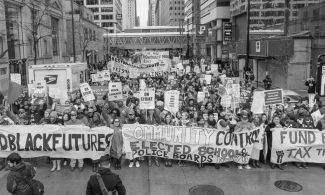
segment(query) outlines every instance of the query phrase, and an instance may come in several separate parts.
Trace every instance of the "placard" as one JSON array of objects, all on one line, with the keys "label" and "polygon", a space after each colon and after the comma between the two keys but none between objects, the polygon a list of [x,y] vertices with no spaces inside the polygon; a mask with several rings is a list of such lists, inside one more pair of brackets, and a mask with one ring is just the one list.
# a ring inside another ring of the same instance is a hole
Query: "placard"
[{"label": "placard", "polygon": [[206,84],[210,85],[211,83],[211,81],[212,75],[205,75]]},{"label": "placard", "polygon": [[155,88],[147,88],[145,89],[140,89],[140,99],[139,106],[140,104],[140,109],[154,109],[155,107]]},{"label": "placard", "polygon": [[277,89],[273,90],[268,90],[264,91],[265,97],[265,106],[275,104],[282,104],[283,102],[283,90],[281,89]]},{"label": "placard", "polygon": [[179,98],[180,92],[177,90],[171,90],[173,91],[169,91],[165,92],[164,97],[165,102],[164,103],[164,109],[169,111],[174,114],[176,114],[179,109]]},{"label": "placard", "polygon": [[122,83],[120,82],[114,82],[116,83],[110,82],[109,85],[109,98],[108,100],[110,101],[123,100],[122,85]]},{"label": "placard", "polygon": [[105,81],[110,81],[110,71],[108,70],[103,70],[102,72],[104,82]]},{"label": "placard", "polygon": [[211,64],[211,72],[212,72],[214,76],[218,76],[219,72],[218,71],[218,64]]},{"label": "placard", "polygon": [[81,83],[79,87],[83,98],[85,102],[95,100],[94,94],[93,93],[88,83]]},{"label": "placard", "polygon": [[140,82],[140,89],[145,89],[147,87],[146,84],[145,79],[141,79],[139,80]]}]

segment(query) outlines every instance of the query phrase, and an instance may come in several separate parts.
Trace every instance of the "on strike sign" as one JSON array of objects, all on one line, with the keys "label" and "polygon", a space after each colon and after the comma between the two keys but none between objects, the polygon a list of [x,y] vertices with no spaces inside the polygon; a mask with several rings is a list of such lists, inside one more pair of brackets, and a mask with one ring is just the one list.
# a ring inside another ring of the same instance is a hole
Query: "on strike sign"
[{"label": "on strike sign", "polygon": [[140,109],[154,109],[155,107],[155,88],[148,88],[144,89],[140,89]]},{"label": "on strike sign", "polygon": [[94,94],[93,93],[88,83],[84,83],[80,84],[80,90],[82,94],[84,101],[88,101],[95,100]]},{"label": "on strike sign", "polygon": [[122,89],[122,83],[120,82],[112,83],[111,81],[109,84],[109,101],[120,100],[124,99],[123,98]]},{"label": "on strike sign", "polygon": [[165,92],[165,94],[164,101],[165,99],[164,109],[169,111],[175,114],[176,114],[176,113],[179,109],[179,98],[180,92],[176,90],[172,90],[174,91],[169,91]]}]

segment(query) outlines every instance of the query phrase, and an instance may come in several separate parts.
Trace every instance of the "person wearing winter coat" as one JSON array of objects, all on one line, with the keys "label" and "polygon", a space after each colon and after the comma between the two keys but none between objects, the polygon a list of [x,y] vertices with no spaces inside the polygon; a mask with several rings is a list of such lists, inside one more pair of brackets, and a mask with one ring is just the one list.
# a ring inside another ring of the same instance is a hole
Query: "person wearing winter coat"
[{"label": "person wearing winter coat", "polygon": [[308,88],[307,92],[310,93],[315,93],[316,89],[315,91],[316,87],[316,83],[313,77],[310,78],[306,80],[308,81],[305,82],[305,86],[309,87]]},{"label": "person wearing winter coat", "polygon": [[31,164],[27,162],[24,162],[20,155],[16,153],[11,153],[7,158],[8,163],[10,172],[9,173],[7,177],[7,191],[13,195],[33,195],[33,191],[31,187],[25,182],[24,178],[29,181],[33,187],[33,188],[40,189],[44,192],[44,187],[41,183],[34,180],[33,179],[36,173],[35,170]]}]

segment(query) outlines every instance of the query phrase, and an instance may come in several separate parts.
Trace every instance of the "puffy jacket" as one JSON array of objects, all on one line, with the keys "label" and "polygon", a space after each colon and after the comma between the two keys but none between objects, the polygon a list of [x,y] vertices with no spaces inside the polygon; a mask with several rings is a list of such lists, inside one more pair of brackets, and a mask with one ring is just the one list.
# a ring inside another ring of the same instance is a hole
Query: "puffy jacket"
[{"label": "puffy jacket", "polygon": [[23,179],[26,175],[26,179],[31,180],[35,175],[35,171],[31,164],[27,162],[22,162],[10,168],[10,171],[7,178],[7,190],[13,195],[33,195],[32,190],[29,186]]}]

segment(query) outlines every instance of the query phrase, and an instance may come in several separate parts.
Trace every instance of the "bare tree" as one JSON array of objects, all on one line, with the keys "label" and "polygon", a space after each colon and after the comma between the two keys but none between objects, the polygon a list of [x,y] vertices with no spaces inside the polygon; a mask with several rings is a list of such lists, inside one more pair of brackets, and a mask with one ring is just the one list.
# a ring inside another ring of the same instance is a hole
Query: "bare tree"
[{"label": "bare tree", "polygon": [[[294,67],[290,62],[291,59],[293,55],[293,45],[294,43],[291,37],[284,37],[277,40],[273,40],[273,50],[269,52],[269,56],[274,56],[268,62],[268,67],[276,73],[280,75],[282,75],[286,78],[287,78],[293,75],[293,71],[292,71]],[[285,87],[287,87],[287,82],[285,82]]]},{"label": "bare tree", "polygon": [[51,20],[50,14],[53,3],[55,3],[55,0],[24,0],[26,1],[22,1],[23,5],[27,8],[23,14],[26,17],[30,17],[30,23],[26,23],[22,24],[22,28],[30,34],[31,34],[32,38],[33,50],[33,54],[34,64],[37,64],[38,48],[39,43],[40,43],[43,38],[52,36],[52,30],[51,23],[50,18]]}]

